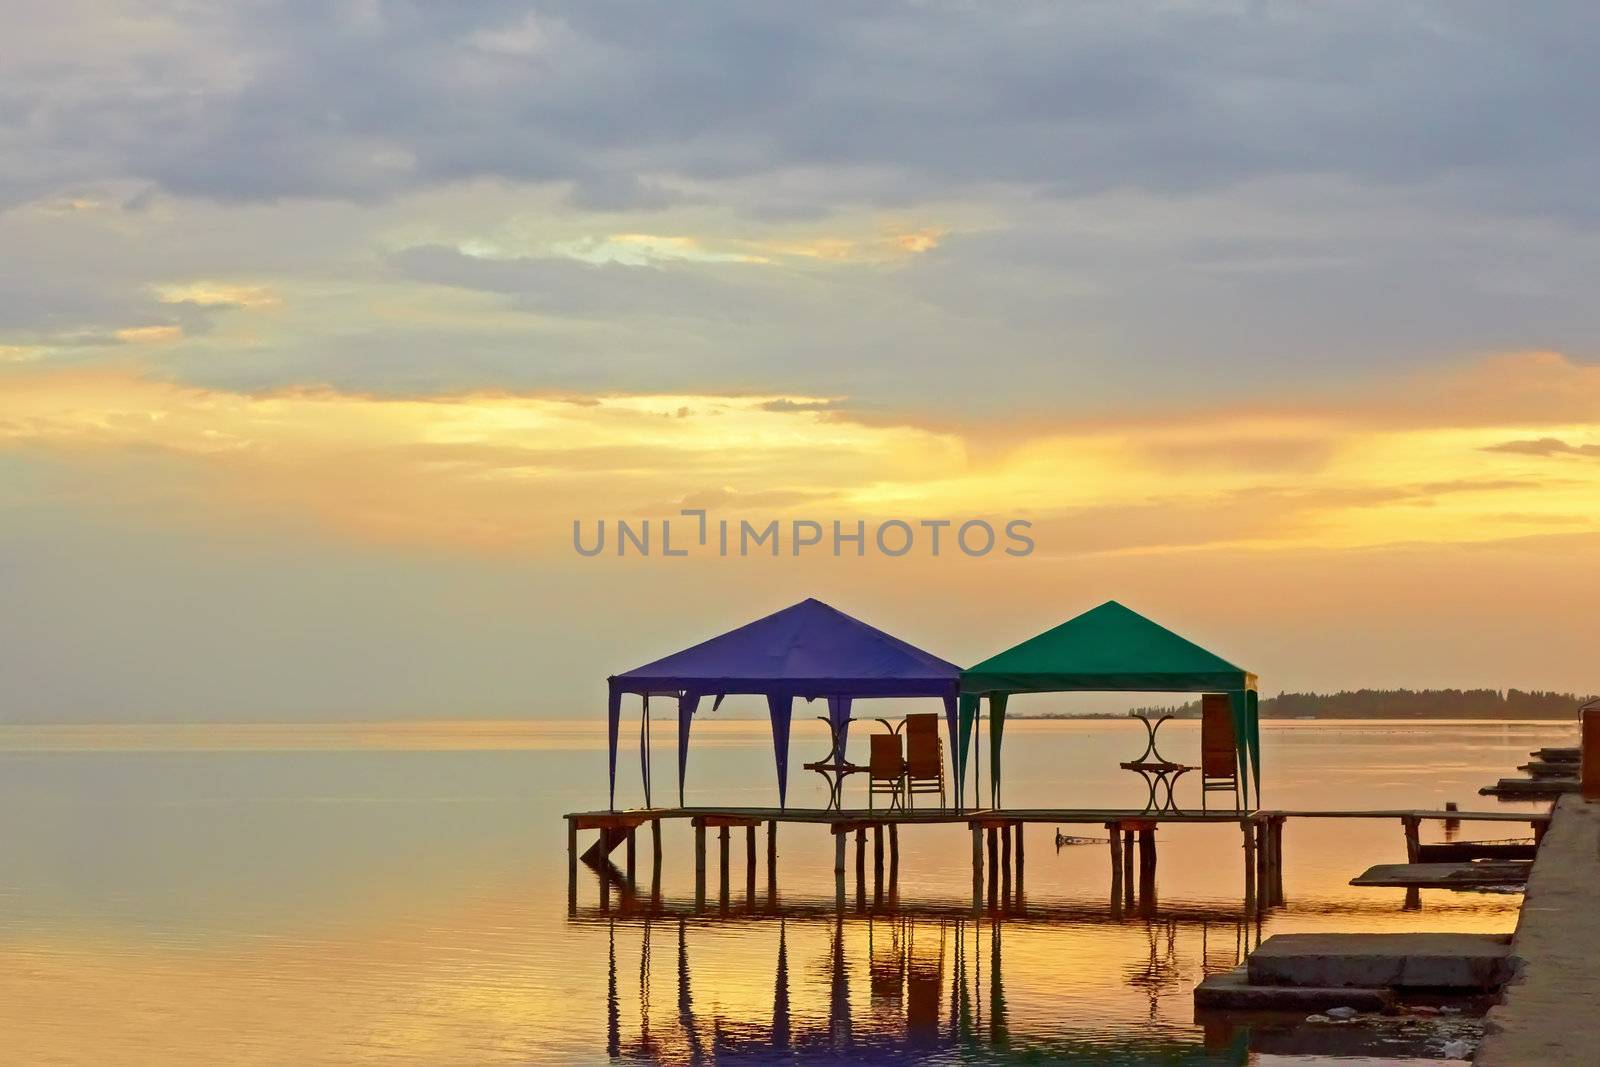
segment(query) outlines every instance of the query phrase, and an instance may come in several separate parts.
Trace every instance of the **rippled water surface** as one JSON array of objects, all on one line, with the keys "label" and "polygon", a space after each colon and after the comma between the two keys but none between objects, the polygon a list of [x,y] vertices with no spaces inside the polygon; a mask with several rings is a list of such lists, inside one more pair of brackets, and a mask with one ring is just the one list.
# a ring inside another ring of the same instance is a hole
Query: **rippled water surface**
[{"label": "rippled water surface", "polygon": [[[1370,864],[1405,859],[1396,821],[1292,820],[1285,831],[1285,903],[1256,924],[1244,917],[1240,830],[1225,825],[1162,828],[1155,906],[1113,912],[1106,844],[1056,847],[1050,826],[1028,830],[1024,881],[1007,916],[973,915],[969,837],[962,827],[910,827],[901,832],[898,877],[881,904],[850,882],[844,918],[835,913],[832,840],[823,826],[782,827],[777,898],[768,899],[764,834],[755,898],[746,897],[744,831],[733,832],[730,907],[718,908],[714,845],[710,912],[695,915],[691,829],[667,822],[660,902],[649,900],[649,837],[640,837],[641,900],[602,895],[598,875],[581,867],[576,914],[568,915],[563,812],[604,807],[604,726],[593,722],[274,727],[0,728],[0,1025],[7,1063],[196,1063],[1017,1062],[1120,1064],[1306,1064],[1303,1033],[1195,1024],[1190,991],[1204,973],[1232,968],[1261,937],[1292,930],[1512,930],[1521,897],[1424,892],[1420,910],[1406,910],[1400,890],[1354,890],[1345,883]],[[1512,810],[1475,794],[1543,744],[1572,743],[1568,725],[1297,723],[1264,726],[1266,806],[1282,809],[1436,807]],[[1139,807],[1144,787],[1115,765],[1144,746],[1138,723],[1017,721],[1007,729],[1006,803],[1015,807]],[[775,796],[767,725],[713,720],[696,726],[687,802],[770,806]],[[1199,755],[1195,724],[1172,722],[1164,729],[1163,752],[1191,762]],[[673,780],[672,730],[659,723],[654,758],[658,802]],[[796,720],[794,766],[826,750],[821,726]],[[820,806],[824,797],[815,775],[791,771],[790,806]],[[619,803],[637,804],[638,750],[624,746]],[[1524,837],[1523,824],[1465,825],[1462,838]],[[1103,839],[1099,826],[1061,827],[1062,832]]]}]

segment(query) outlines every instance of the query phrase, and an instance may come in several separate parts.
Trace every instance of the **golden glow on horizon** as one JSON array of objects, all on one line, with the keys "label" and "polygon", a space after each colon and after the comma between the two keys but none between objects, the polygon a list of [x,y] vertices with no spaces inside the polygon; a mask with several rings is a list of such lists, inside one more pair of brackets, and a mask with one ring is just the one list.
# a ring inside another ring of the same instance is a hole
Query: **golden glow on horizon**
[{"label": "golden glow on horizon", "polygon": [[[106,497],[126,506],[175,493],[218,517],[311,519],[362,540],[520,551],[564,550],[571,519],[668,517],[684,506],[707,506],[741,519],[1028,516],[1043,553],[1191,551],[1197,548],[1353,548],[1409,542],[1474,543],[1545,533],[1600,532],[1600,463],[1583,451],[1600,433],[1576,412],[1600,410],[1600,370],[1541,353],[1488,360],[1447,377],[1386,384],[1380,404],[1361,397],[1315,409],[1212,409],[1056,426],[979,425],[947,430],[882,419],[856,420],[835,398],[782,396],[465,394],[396,398],[311,389],[252,394],[178,385],[123,370],[50,370],[18,365],[0,395],[0,448],[50,455],[86,467],[129,455],[160,457]],[[1551,453],[1496,447],[1547,438],[1571,447]]]}]

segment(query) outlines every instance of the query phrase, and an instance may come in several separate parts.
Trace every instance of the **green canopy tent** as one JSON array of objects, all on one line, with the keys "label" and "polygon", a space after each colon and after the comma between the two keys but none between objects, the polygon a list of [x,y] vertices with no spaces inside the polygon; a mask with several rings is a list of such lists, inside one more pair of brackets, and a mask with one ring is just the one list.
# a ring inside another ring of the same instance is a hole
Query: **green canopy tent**
[{"label": "green canopy tent", "polygon": [[1258,678],[1115,601],[1109,601],[961,672],[957,777],[958,797],[963,787],[980,697],[988,697],[990,712],[990,773],[991,807],[1000,807],[1001,745],[1008,696],[1015,693],[1101,691],[1226,693],[1230,700],[1245,807],[1249,809],[1249,785],[1253,779],[1257,805],[1260,800]]}]

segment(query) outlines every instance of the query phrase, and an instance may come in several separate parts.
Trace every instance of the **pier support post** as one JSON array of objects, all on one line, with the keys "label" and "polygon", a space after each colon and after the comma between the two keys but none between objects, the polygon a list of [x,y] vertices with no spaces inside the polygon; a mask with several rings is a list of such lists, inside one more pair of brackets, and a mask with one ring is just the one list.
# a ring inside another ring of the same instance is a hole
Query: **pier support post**
[{"label": "pier support post", "polygon": [[730,836],[729,827],[723,825],[719,830],[720,876],[719,895],[719,907],[726,912],[729,904],[729,873],[730,861],[729,840]]},{"label": "pier support post", "polygon": [[1156,903],[1156,885],[1157,851],[1155,829],[1153,825],[1141,826],[1139,833],[1140,855],[1140,872],[1139,901],[1142,912],[1146,914],[1153,913]]},{"label": "pier support post", "polygon": [[630,891],[634,890],[636,883],[636,828],[631,826],[626,829],[625,846],[625,871],[627,883]]},{"label": "pier support post", "polygon": [[1283,907],[1285,900],[1283,874],[1283,855],[1282,851],[1283,831],[1286,820],[1285,816],[1274,816],[1271,821],[1272,883],[1272,904]]},{"label": "pier support post", "polygon": [[767,822],[767,857],[768,891],[769,903],[775,903],[777,892],[777,842],[778,824],[776,818]]},{"label": "pier support post", "polygon": [[1015,840],[1015,853],[1016,873],[1018,884],[1022,881],[1024,865],[1024,847],[1023,838],[1024,824],[1020,821],[1014,824]]},{"label": "pier support post", "polygon": [[1407,855],[1407,863],[1414,864],[1420,862],[1419,819],[1415,816],[1402,816]]},{"label": "pier support post", "polygon": [[662,846],[661,821],[658,817],[650,821],[652,844],[652,897],[659,898],[663,850]]},{"label": "pier support post", "polygon": [[1013,878],[1012,865],[1012,827],[1011,823],[1005,823],[1000,830],[1002,850],[1001,861],[1001,898],[1005,906],[1009,908],[1011,902]]},{"label": "pier support post", "polygon": [[1258,818],[1255,828],[1256,840],[1257,884],[1263,907],[1272,906],[1273,900],[1271,874],[1271,853],[1268,820],[1264,818]]},{"label": "pier support post", "polygon": [[998,830],[992,825],[987,828],[988,868],[988,905],[991,911],[996,909],[998,901],[998,876],[999,872],[998,853]]},{"label": "pier support post", "polygon": [[1105,823],[1108,834],[1111,868],[1110,892],[1113,917],[1120,917],[1122,904],[1123,886],[1122,854],[1123,846],[1120,824],[1115,823]]},{"label": "pier support post", "polygon": [[836,910],[842,914],[845,903],[845,839],[847,831],[844,827],[836,825],[831,828],[834,837],[835,851],[834,869],[836,886]]},{"label": "pier support post", "polygon": [[865,854],[866,832],[865,826],[858,826],[855,831],[855,861],[856,883],[856,900],[858,909],[865,909],[866,880]]},{"label": "pier support post", "polygon": [[970,826],[972,842],[972,865],[973,907],[975,912],[980,911],[982,903],[983,856],[982,833],[981,828],[975,823]]},{"label": "pier support post", "polygon": [[705,825],[697,817],[694,821],[695,879],[695,906],[697,911],[704,909],[706,892],[706,854]]},{"label": "pier support post", "polygon": [[746,828],[746,846],[747,857],[746,888],[747,906],[753,909],[755,905],[756,889],[757,858],[756,827],[754,823],[750,823]]},{"label": "pier support post", "polygon": [[1131,911],[1134,906],[1135,898],[1134,862],[1135,856],[1135,840],[1133,827],[1129,826],[1124,831],[1123,846],[1123,874],[1124,908]]},{"label": "pier support post", "polygon": [[1256,904],[1256,873],[1254,828],[1250,819],[1245,819],[1240,822],[1243,839],[1244,869],[1244,889],[1245,907],[1247,912],[1254,911]]},{"label": "pier support post", "polygon": [[577,829],[576,820],[569,818],[567,822],[567,876],[568,907],[569,913],[575,912],[577,904],[576,898],[577,888]]},{"label": "pier support post", "polygon": [[873,894],[875,907],[881,905],[883,894],[884,870],[884,831],[883,824],[877,822],[873,827],[874,881]]}]

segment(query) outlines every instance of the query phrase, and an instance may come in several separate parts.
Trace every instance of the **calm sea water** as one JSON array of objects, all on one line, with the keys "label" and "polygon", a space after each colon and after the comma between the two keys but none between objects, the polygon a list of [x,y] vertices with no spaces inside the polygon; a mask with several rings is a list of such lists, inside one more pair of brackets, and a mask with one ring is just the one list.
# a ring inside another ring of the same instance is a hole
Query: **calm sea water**
[{"label": "calm sea water", "polygon": [[[1163,829],[1155,914],[1111,918],[1106,846],[1056,847],[1047,827],[1029,831],[1023,914],[994,919],[971,916],[970,840],[960,827],[907,828],[894,901],[835,916],[831,838],[821,826],[780,831],[779,900],[768,908],[763,864],[757,908],[745,909],[742,839],[734,837],[734,901],[728,915],[684,916],[694,891],[689,827],[667,823],[660,915],[601,910],[598,876],[581,867],[578,914],[567,915],[563,812],[604,807],[604,727],[591,722],[347,726],[0,728],[0,1059],[15,1064],[475,1064],[787,1062],[1052,1062],[1141,1065],[1298,1063],[1299,1036],[1267,1025],[1232,1030],[1196,1025],[1189,995],[1204,973],[1232,968],[1263,935],[1300,930],[1512,930],[1520,897],[1425,892],[1421,910],[1404,910],[1401,891],[1351,889],[1345,882],[1369,865],[1405,857],[1396,822],[1290,821],[1285,838],[1287,904],[1257,924],[1243,916],[1240,832],[1227,826]],[[1497,806],[1475,793],[1542,744],[1571,742],[1569,725],[1482,723],[1287,723],[1264,727],[1266,804],[1283,808]],[[1142,806],[1143,786],[1115,765],[1144,746],[1137,722],[1028,722],[1008,727],[1006,800],[1011,806]],[[696,725],[688,803],[773,804],[775,793],[766,724],[709,721]],[[672,728],[659,724],[654,761],[659,801],[673,782]],[[1163,752],[1193,760],[1199,747],[1194,723],[1166,726]],[[794,765],[824,753],[823,727],[796,721]],[[821,806],[824,794],[814,775],[792,771],[790,805]],[[638,748],[623,746],[620,804],[638,802]],[[1523,836],[1520,824],[1466,826],[1464,838]]]}]

